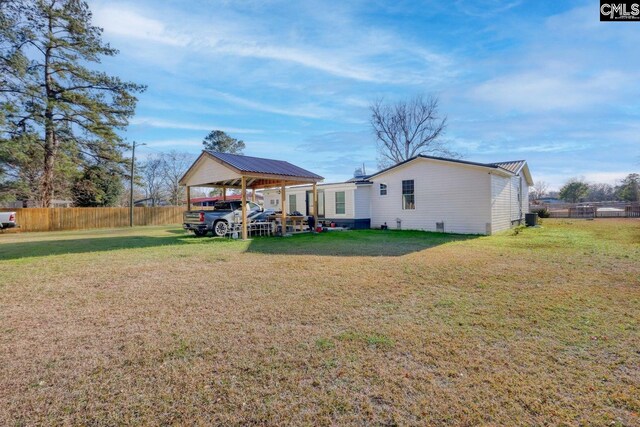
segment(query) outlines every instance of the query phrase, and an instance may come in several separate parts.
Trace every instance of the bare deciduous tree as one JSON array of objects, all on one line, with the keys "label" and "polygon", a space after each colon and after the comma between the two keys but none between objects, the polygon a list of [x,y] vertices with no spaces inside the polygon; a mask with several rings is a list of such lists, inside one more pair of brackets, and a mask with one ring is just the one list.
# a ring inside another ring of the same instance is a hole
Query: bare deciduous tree
[{"label": "bare deciduous tree", "polygon": [[536,181],[530,193],[531,199],[535,200],[539,199],[545,196],[548,191],[550,185],[546,182],[541,180],[540,181]]},{"label": "bare deciduous tree", "polygon": [[611,201],[616,199],[615,191],[615,187],[613,185],[606,183],[590,183],[589,186],[589,191],[586,197],[586,200],[592,202],[596,202]]},{"label": "bare deciduous tree", "polygon": [[420,154],[424,154],[456,158],[460,155],[446,148],[446,143],[440,139],[446,128],[447,118],[439,116],[438,107],[438,98],[431,96],[425,97],[420,94],[411,99],[393,104],[385,103],[381,100],[376,101],[371,107],[371,124],[378,141],[379,167],[391,166]]},{"label": "bare deciduous tree", "polygon": [[192,162],[192,156],[186,153],[181,153],[174,150],[162,155],[163,164],[162,169],[162,178],[166,193],[171,204],[175,206],[180,206],[185,196],[185,188],[179,184],[179,180],[187,170]]},{"label": "bare deciduous tree", "polygon": [[164,162],[161,155],[151,155],[141,165],[139,169],[142,180],[141,185],[144,191],[146,198],[151,199],[151,206],[157,206],[163,199],[163,176]]}]

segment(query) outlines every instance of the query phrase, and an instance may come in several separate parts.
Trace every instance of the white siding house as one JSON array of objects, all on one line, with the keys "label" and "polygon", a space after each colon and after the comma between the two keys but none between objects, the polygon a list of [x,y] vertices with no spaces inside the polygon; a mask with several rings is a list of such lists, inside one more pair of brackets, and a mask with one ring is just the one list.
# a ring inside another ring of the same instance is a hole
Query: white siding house
[{"label": "white siding house", "polygon": [[[420,158],[402,165],[370,178],[376,191],[372,198],[372,227],[377,228],[386,223],[389,228],[416,229],[434,231],[438,230],[437,223],[444,223],[444,232],[484,234],[490,219],[490,178],[485,169],[469,165],[451,166],[450,162],[433,161]],[[403,181],[406,185],[413,182],[413,204],[405,202],[403,192]],[[386,195],[380,195],[380,184],[386,185]]]},{"label": "white siding house", "polygon": [[[318,185],[318,220],[350,228],[370,228],[370,182],[342,182],[344,183],[322,184]],[[290,214],[296,211],[304,215],[309,215],[313,201],[310,185],[286,188],[285,211]],[[263,192],[265,209],[273,209],[280,210],[280,189],[268,189]]]},{"label": "white siding house", "polygon": [[[533,183],[525,161],[484,164],[421,155],[368,177],[373,184],[371,203],[371,226],[377,228],[385,224],[390,228],[416,229],[457,233],[490,234],[506,229],[524,220],[524,215],[528,210],[528,187]],[[381,184],[387,189],[381,192]]]},{"label": "white siding house", "polygon": [[[334,222],[339,225],[355,228],[379,228],[385,225],[391,229],[395,228],[475,234],[491,234],[508,228],[523,221],[528,209],[528,190],[533,183],[526,161],[518,161],[486,164],[419,155],[402,163],[355,181],[332,184],[322,184],[318,186],[319,205],[318,220]],[[295,206],[285,206],[290,214],[294,209],[307,216],[311,185],[287,188],[287,204],[291,205],[291,196],[295,198]],[[264,191],[265,208],[280,210],[280,194],[278,189]]]}]

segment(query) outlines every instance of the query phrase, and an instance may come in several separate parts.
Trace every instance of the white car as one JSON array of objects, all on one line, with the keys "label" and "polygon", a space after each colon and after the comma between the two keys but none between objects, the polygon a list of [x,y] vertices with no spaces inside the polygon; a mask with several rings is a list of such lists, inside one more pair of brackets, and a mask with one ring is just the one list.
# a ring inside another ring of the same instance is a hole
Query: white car
[{"label": "white car", "polygon": [[12,228],[16,227],[16,213],[14,212],[0,212],[0,230],[5,229]]}]

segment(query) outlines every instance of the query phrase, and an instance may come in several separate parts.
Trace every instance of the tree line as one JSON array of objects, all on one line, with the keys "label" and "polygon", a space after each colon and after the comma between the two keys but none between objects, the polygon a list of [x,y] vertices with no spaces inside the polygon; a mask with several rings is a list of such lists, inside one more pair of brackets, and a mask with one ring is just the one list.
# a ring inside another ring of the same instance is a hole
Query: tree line
[{"label": "tree line", "polygon": [[640,201],[640,174],[635,173],[631,173],[621,180],[615,185],[604,183],[590,183],[581,178],[571,178],[561,187],[559,191],[549,191],[549,184],[544,181],[537,181],[531,189],[530,194],[530,200],[537,200],[547,197],[556,198],[569,203],[590,202],[620,201],[629,202],[636,202]]}]

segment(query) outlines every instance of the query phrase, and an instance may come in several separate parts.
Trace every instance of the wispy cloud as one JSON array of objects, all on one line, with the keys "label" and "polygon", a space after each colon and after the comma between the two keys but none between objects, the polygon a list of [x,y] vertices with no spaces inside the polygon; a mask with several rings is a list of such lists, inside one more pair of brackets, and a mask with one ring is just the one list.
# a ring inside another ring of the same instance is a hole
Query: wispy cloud
[{"label": "wispy cloud", "polygon": [[630,75],[617,71],[605,71],[593,76],[585,77],[574,75],[558,75],[552,70],[541,69],[536,72],[527,72],[499,77],[480,84],[472,93],[478,100],[492,104],[504,109],[529,112],[534,111],[567,110],[583,109],[609,102],[617,97],[620,91],[624,91],[628,82],[633,81]]},{"label": "wispy cloud", "polygon": [[368,82],[381,82],[385,80],[379,72],[372,68],[349,63],[336,57],[329,52],[324,52],[317,50],[295,48],[291,47],[263,44],[256,42],[247,42],[241,43],[216,40],[210,40],[210,47],[221,53],[248,57],[290,62],[309,68],[325,72],[335,76]]},{"label": "wispy cloud", "polygon": [[150,139],[145,142],[146,146],[144,147],[151,149],[159,149],[163,151],[167,149],[175,149],[183,151],[192,151],[195,149],[200,150],[202,147],[202,139],[196,138],[178,138],[176,139]]},{"label": "wispy cloud", "polygon": [[214,129],[222,130],[226,132],[232,132],[252,134],[256,134],[263,133],[263,130],[244,128],[237,128],[204,123],[192,123],[180,121],[175,121],[160,119],[145,117],[136,117],[130,121],[130,124],[135,126],[159,128],[166,129],[191,130],[198,131],[210,131]]},{"label": "wispy cloud", "polygon": [[288,116],[310,118],[316,119],[320,118],[337,117],[337,111],[333,109],[325,108],[314,104],[300,105],[287,108],[280,107],[237,96],[232,94],[213,90],[206,92],[215,98],[224,100],[233,104],[259,111]]},{"label": "wispy cloud", "polygon": [[454,4],[457,10],[464,14],[475,17],[494,17],[499,14],[510,10],[522,4],[521,0],[509,2],[506,2],[502,0],[476,0],[472,2],[466,1],[456,0]]},{"label": "wispy cloud", "polygon": [[[313,44],[280,31],[275,38],[271,31],[261,30],[261,26],[247,18],[236,20],[232,23],[218,19],[214,22],[202,22],[193,19],[183,20],[174,15],[170,21],[154,15],[154,10],[144,9],[142,5],[134,7],[120,3],[98,3],[95,9],[95,20],[109,35],[191,49],[207,55],[225,55],[290,63],[338,77],[364,82],[415,84],[424,81],[436,79],[440,73],[448,74],[453,72],[451,58],[383,31],[360,31],[356,23],[346,19],[342,27],[329,29],[340,35],[328,33],[327,40],[317,40]],[[398,64],[413,62],[399,72]],[[384,56],[389,57],[389,61],[384,62]],[[421,70],[414,69],[419,63]]]},{"label": "wispy cloud", "polygon": [[247,143],[247,153],[268,157],[280,155],[333,179],[346,178],[361,161],[375,163],[375,145],[367,123],[369,101],[381,97],[390,100],[407,98],[421,91],[440,94],[442,112],[449,116],[448,140],[470,160],[492,161],[523,157],[529,159],[534,177],[559,183],[573,175],[593,176],[594,180],[638,167],[639,149],[640,47],[634,25],[604,25],[597,21],[597,6],[585,0],[577,9],[575,1],[535,2],[480,0],[473,2],[421,2],[261,1],[240,2],[192,0],[187,7],[179,2],[152,2],[148,0],[90,0],[96,23],[105,28],[105,38],[123,53],[104,62],[110,73],[149,85],[138,106],[140,116],[132,121],[131,133],[139,140],[165,148],[197,150],[204,133],[216,128],[241,136]]},{"label": "wispy cloud", "polygon": [[99,26],[104,28],[108,34],[147,41],[155,42],[172,46],[186,46],[190,41],[190,37],[186,35],[181,35],[174,31],[170,31],[165,23],[159,20],[150,18],[138,10],[129,6],[104,4],[94,7],[94,23]]}]

